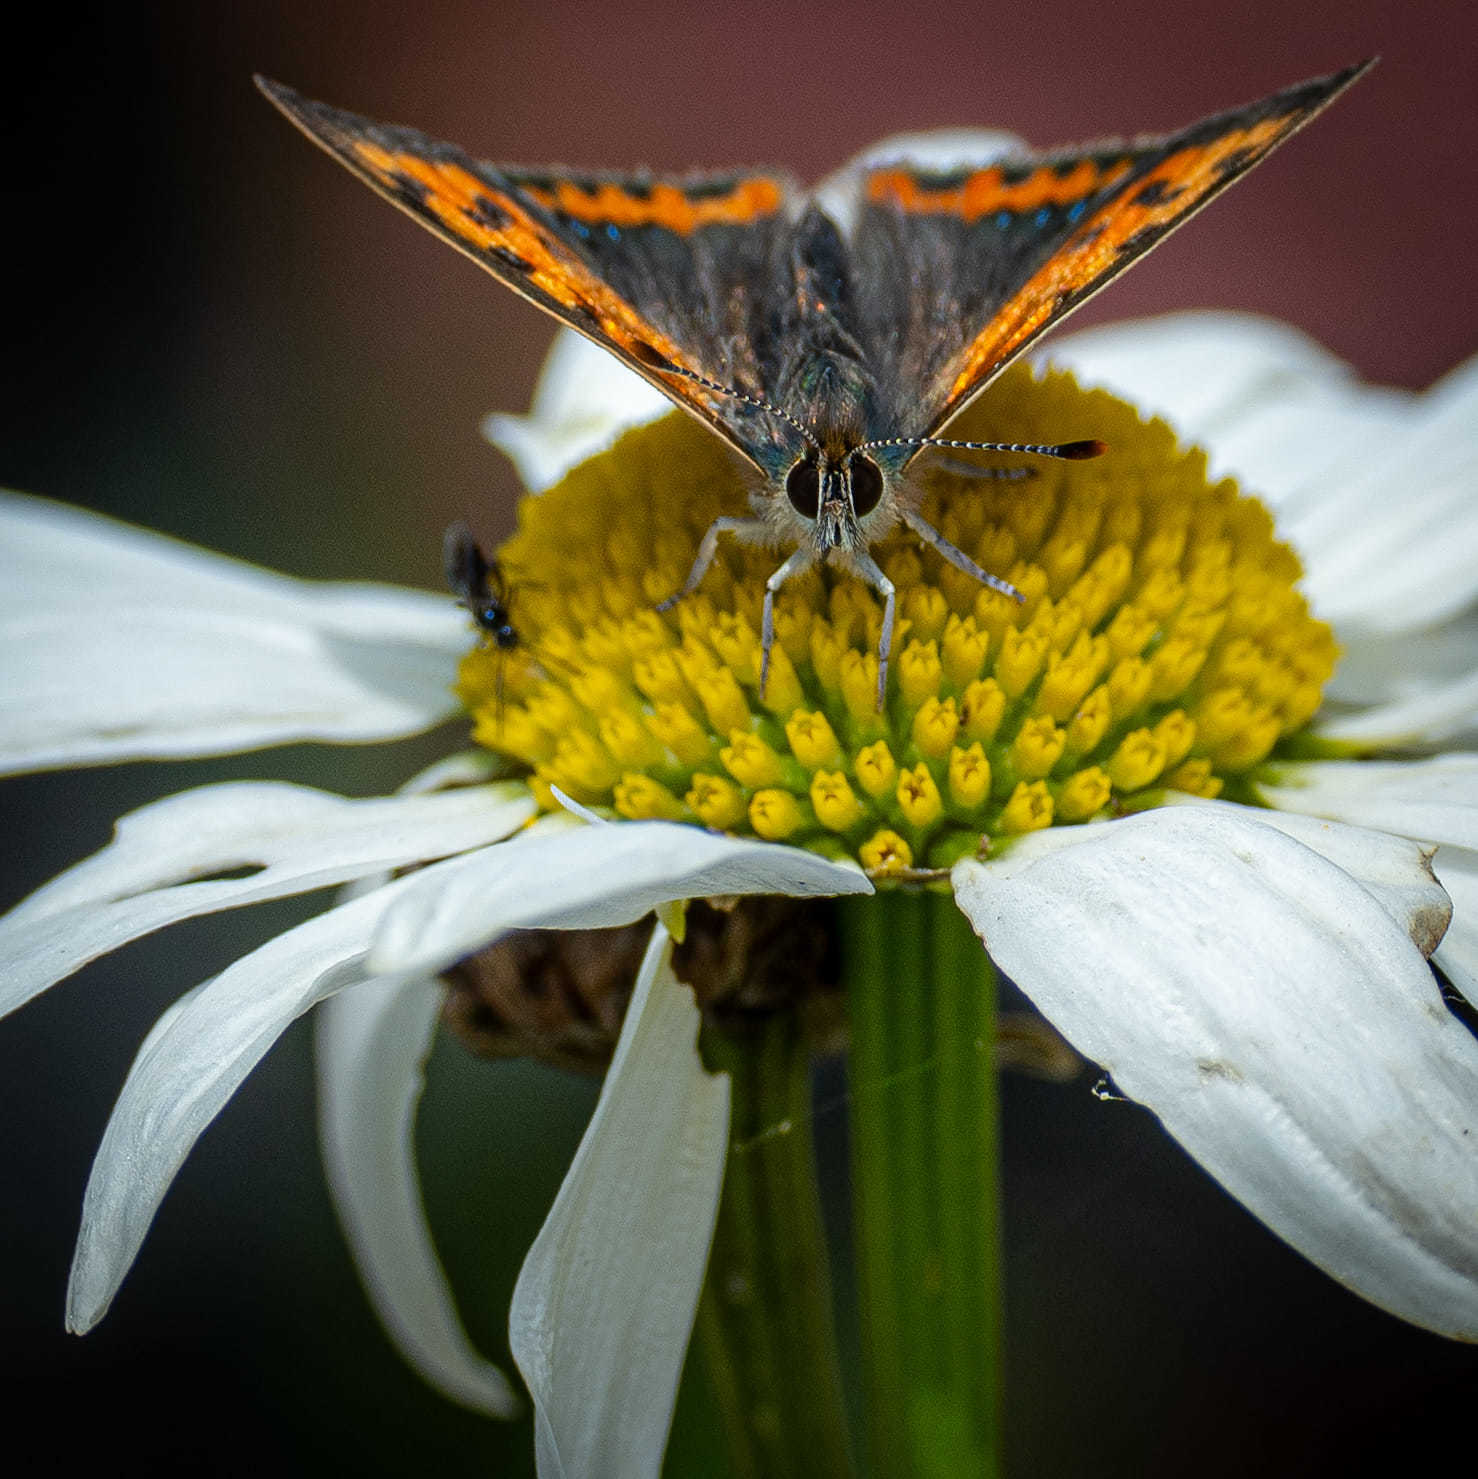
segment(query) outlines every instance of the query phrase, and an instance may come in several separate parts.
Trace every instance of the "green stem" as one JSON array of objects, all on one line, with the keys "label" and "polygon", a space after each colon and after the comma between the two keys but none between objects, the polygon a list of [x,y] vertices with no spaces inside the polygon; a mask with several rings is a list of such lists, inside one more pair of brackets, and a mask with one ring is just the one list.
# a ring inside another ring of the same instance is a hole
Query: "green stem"
[{"label": "green stem", "polygon": [[830,1282],[811,1139],[810,1052],[795,1013],[781,1013],[746,1028],[738,1036],[705,1030],[704,1055],[709,1066],[731,1074],[731,1147],[718,1219],[695,1334],[724,1422],[734,1479],[846,1479],[853,1473],[833,1330]]},{"label": "green stem", "polygon": [[844,970],[851,1032],[852,1159],[870,1471],[879,1479],[996,1476],[1000,1471],[1000,1287],[994,979],[988,957],[947,894],[886,892],[872,898],[843,901]]}]

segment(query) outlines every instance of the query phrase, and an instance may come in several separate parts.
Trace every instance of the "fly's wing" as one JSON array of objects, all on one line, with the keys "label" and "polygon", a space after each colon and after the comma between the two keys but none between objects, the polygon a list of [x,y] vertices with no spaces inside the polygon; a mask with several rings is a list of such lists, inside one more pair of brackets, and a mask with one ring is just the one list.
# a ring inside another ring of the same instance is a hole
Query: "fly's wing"
[{"label": "fly's wing", "polygon": [[1011,159],[975,168],[927,171],[903,163],[868,166],[856,178],[851,256],[866,345],[879,366],[881,385],[901,388],[895,403],[881,405],[874,437],[932,436],[1011,360],[1318,113],[1374,62],[1366,62],[1209,118],[1170,136]]},{"label": "fly's wing", "polygon": [[521,295],[593,340],[705,423],[754,463],[753,408],[701,385],[692,375],[741,390],[760,383],[753,346],[767,321],[771,264],[787,234],[793,186],[772,172],[676,178],[587,174],[513,168],[473,160],[458,148],[407,128],[383,125],[303,97],[279,84],[258,77],[260,89],[291,121],[359,178]]}]

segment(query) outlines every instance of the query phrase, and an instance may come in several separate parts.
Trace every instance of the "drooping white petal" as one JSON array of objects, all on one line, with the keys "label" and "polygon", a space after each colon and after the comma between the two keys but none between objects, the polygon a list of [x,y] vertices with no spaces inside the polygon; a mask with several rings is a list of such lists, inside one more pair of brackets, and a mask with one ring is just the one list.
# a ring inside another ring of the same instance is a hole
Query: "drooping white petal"
[{"label": "drooping white petal", "polygon": [[503,1419],[515,1415],[520,1404],[503,1373],[476,1352],[458,1318],[451,1289],[435,1251],[422,1202],[414,1145],[415,1117],[424,1082],[423,1072],[446,990],[438,981],[373,980],[329,999],[318,1011],[315,1027],[320,1136],[330,1189],[368,1297],[390,1337],[405,1359],[445,1395],[477,1411]]},{"label": "drooping white petal", "polygon": [[1315,851],[1363,886],[1425,956],[1431,956],[1449,927],[1453,914],[1452,901],[1432,870],[1432,850],[1408,838],[1320,818],[1172,794],[1168,802],[1229,814],[1282,832]]},{"label": "drooping white petal", "polygon": [[691,993],[670,971],[670,937],[657,925],[596,1109],[547,1219],[522,1266],[509,1314],[512,1351],[534,1401],[539,1479],[650,1479],[659,1471],[718,1206],[727,1151],[729,1086],[727,1074],[707,1074],[696,1051],[700,1017]]},{"label": "drooping white petal", "polygon": [[1384,762],[1348,761],[1319,761],[1279,764],[1275,781],[1260,785],[1261,797],[1275,808],[1336,819],[1427,841],[1478,849],[1478,753],[1457,752],[1420,760]]},{"label": "drooping white petal", "polygon": [[483,434],[513,461],[527,489],[540,492],[558,482],[571,467],[611,445],[621,433],[673,410],[673,403],[638,374],[624,367],[616,357],[570,329],[562,328],[557,334],[536,389],[532,410],[528,415],[492,413],[482,423]]},{"label": "drooping white petal", "polygon": [[1472,1340],[1478,1333],[1478,1044],[1446,1010],[1423,958],[1376,900],[1339,868],[1275,829],[1232,814],[1174,807],[1115,822],[1076,847],[1059,847],[1036,858],[1023,846],[998,864],[961,863],[954,871],[956,897],[995,959],[1077,1049],[1107,1068],[1122,1091],[1152,1108],[1170,1132],[1237,1198],[1290,1244],[1365,1298],[1421,1326]]},{"label": "drooping white petal", "polygon": [[369,980],[362,966],[371,935],[385,905],[408,881],[403,879],[341,905],[275,938],[195,989],[165,1013],[140,1048],[109,1121],[89,1178],[67,1297],[67,1329],[81,1334],[100,1321],[133,1261],[162,1198],[196,1140],[284,1030],[303,1011],[336,992]]},{"label": "drooping white petal", "polygon": [[1471,1003],[1478,1005],[1478,851],[1445,846],[1438,850],[1433,863],[1437,876],[1452,899],[1453,913],[1450,926],[1432,959]]},{"label": "drooping white petal", "polygon": [[386,586],[312,583],[290,579],[120,523],[42,499],[0,493],[0,771],[14,773],[65,765],[212,754],[301,740],[365,740],[417,734],[456,709],[450,690],[457,659],[468,643],[465,615],[443,597]]},{"label": "drooping white petal", "polygon": [[872,892],[871,885],[856,865],[834,863],[803,850],[735,838],[667,822],[630,822],[613,825],[566,828],[540,836],[527,836],[432,866],[410,880],[410,890],[387,911],[370,959],[376,973],[434,973],[513,928],[600,928],[633,922],[659,905],[683,898],[764,893],[816,896]]},{"label": "drooping white petal", "polygon": [[14,1009],[93,959],[159,928],[198,915],[305,892],[481,846],[509,835],[533,814],[536,806],[522,782],[507,782],[437,793],[356,800],[285,783],[239,782],[203,787],[151,804],[119,820],[110,845],[49,882],[0,920],[0,1016]]}]

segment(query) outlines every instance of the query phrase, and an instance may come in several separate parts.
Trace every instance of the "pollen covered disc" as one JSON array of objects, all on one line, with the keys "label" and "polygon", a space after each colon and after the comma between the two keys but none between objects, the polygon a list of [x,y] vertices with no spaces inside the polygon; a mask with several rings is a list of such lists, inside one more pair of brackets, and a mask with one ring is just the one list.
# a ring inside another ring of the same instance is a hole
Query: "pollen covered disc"
[{"label": "pollen covered disc", "polygon": [[544,806],[557,807],[550,788],[630,819],[666,818],[857,858],[876,876],[942,869],[1004,837],[1151,804],[1163,790],[1246,796],[1251,771],[1312,718],[1338,655],[1330,629],[1309,614],[1295,554],[1275,538],[1270,513],[1231,481],[1207,482],[1205,457],[1106,392],[1082,390],[1069,374],[1013,366],[950,429],[962,439],[1035,442],[1094,437],[1110,449],[1094,461],[1040,463],[1001,454],[992,465],[1032,467],[1022,479],[985,480],[940,457],[909,469],[920,513],[954,545],[1025,595],[1021,604],[986,588],[903,530],[872,548],[899,595],[885,709],[876,712],[876,652],[883,618],[879,599],[846,571],[823,566],[786,583],[776,602],[776,641],[764,695],[759,693],[761,603],[775,553],[726,540],[698,591],[661,615],[654,608],[681,587],[703,533],[716,517],[746,515],[749,481],[717,440],[679,414],[638,429],[521,507],[519,528],[498,559],[530,577],[519,612],[528,647],[513,658],[476,649],[462,661],[458,689],[481,743],[525,762]]}]

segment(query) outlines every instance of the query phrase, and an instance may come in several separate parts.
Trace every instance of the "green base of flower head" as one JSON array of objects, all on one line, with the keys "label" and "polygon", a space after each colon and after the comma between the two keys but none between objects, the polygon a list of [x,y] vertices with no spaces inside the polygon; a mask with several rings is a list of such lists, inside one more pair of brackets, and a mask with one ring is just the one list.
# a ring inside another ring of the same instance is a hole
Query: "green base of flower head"
[{"label": "green base of flower head", "polygon": [[1230,481],[1207,482],[1204,456],[1105,392],[1081,390],[1069,374],[1011,368],[951,429],[961,437],[1056,441],[1096,436],[1111,449],[1097,461],[1036,463],[1021,480],[979,480],[940,459],[920,458],[917,483],[922,515],[983,568],[1006,577],[1026,597],[1022,604],[982,587],[904,531],[879,542],[874,554],[898,591],[898,618],[884,711],[875,710],[880,601],[856,578],[825,566],[786,583],[776,600],[776,644],[765,694],[758,694],[760,604],[778,554],[727,540],[697,592],[663,615],[654,607],[682,586],[702,534],[715,517],[746,512],[746,481],[717,439],[680,414],[638,429],[521,507],[520,529],[499,555],[515,591],[522,650],[477,649],[464,660],[458,685],[480,742],[523,760],[545,805],[555,806],[550,787],[629,819],[666,818],[858,858],[875,877],[941,869],[1019,833],[1114,813],[1165,787],[1212,796],[1247,773],[1311,719],[1337,654],[1330,630],[1308,614],[1294,553],[1274,539],[1269,512]]}]

